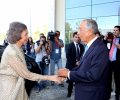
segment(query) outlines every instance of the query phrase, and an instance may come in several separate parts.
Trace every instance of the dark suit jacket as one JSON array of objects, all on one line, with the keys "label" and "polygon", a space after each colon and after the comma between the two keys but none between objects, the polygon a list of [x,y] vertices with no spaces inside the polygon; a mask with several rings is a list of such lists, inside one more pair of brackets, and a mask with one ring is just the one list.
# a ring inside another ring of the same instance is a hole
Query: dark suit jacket
[{"label": "dark suit jacket", "polygon": [[107,47],[105,45],[101,40],[97,39],[96,39],[89,48],[81,60],[80,65],[75,71],[70,71],[70,80],[75,82],[75,100],[106,100],[104,99],[105,95],[104,95],[106,92],[106,88],[108,77],[109,60],[109,56]]},{"label": "dark suit jacket", "polygon": [[[74,42],[71,42],[68,46],[66,52],[66,59],[67,57],[66,68],[68,68],[70,70],[76,66],[76,48]],[[80,50],[80,56],[79,54],[80,58],[83,53],[84,51],[84,46],[81,44],[79,44]]]}]

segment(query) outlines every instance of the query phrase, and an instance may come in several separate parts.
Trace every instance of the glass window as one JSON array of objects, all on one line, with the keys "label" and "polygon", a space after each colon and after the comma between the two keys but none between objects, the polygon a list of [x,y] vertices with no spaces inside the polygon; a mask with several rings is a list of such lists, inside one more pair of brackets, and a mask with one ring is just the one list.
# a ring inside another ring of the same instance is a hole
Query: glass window
[{"label": "glass window", "polygon": [[71,9],[66,9],[66,19],[71,19],[84,18],[92,16],[91,15],[91,7],[89,6],[85,6],[87,7],[83,7]]},{"label": "glass window", "polygon": [[71,27],[72,31],[77,31],[80,23],[83,19],[77,19],[75,20],[66,20],[66,22],[68,22]]},{"label": "glass window", "polygon": [[104,16],[114,15],[118,15],[118,10],[120,7],[120,2],[118,3],[119,2],[116,2],[112,3],[104,4],[98,5],[94,5],[93,8],[93,12],[92,10],[93,17]]},{"label": "glass window", "polygon": [[114,1],[116,0],[70,0],[66,0],[66,22],[69,23],[70,27],[70,30],[67,30],[66,28],[66,36],[68,37],[67,41],[68,39],[70,42],[70,36],[72,35],[70,35],[73,31],[77,31],[78,28],[80,23],[82,20],[87,18],[91,18],[91,1],[92,1],[92,18],[97,21],[98,25],[99,28],[101,33],[104,35],[106,34],[106,32],[110,31],[112,32],[114,26],[116,25],[120,25],[120,0]]},{"label": "glass window", "polygon": [[111,28],[112,30],[115,25],[119,25],[118,24],[119,17],[117,16],[112,16],[108,17],[98,17],[96,20],[98,24],[99,29],[102,30],[102,34],[106,34],[106,32],[111,30]]},{"label": "glass window", "polygon": [[81,6],[90,5],[91,4],[91,0],[66,0],[66,8],[69,8]]},{"label": "glass window", "polygon": [[116,0],[92,0],[92,3],[95,4],[103,3],[110,2],[119,2],[120,0],[114,1]]}]

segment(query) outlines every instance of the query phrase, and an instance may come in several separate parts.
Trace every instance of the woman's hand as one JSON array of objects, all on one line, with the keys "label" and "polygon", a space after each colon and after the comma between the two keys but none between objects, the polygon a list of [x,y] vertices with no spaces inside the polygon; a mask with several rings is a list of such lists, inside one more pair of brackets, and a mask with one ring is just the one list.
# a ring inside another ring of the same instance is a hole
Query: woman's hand
[{"label": "woman's hand", "polygon": [[52,75],[54,76],[49,76],[49,80],[52,81],[54,81],[56,83],[60,83],[65,80],[64,79],[63,77],[59,77],[56,75]]}]

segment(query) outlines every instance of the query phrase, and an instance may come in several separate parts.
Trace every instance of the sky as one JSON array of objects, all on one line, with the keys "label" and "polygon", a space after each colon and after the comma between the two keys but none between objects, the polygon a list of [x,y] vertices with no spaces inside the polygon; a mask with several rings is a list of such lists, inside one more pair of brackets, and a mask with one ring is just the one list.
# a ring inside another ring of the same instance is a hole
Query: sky
[{"label": "sky", "polygon": [[[49,30],[54,30],[54,18],[55,13],[54,2],[56,0],[0,0],[0,33],[6,33],[8,29],[10,23],[14,21],[18,21],[22,22],[27,25],[30,34],[31,34],[37,30],[45,31],[43,30],[46,28]],[[110,15],[114,15],[118,14],[118,8],[120,7],[120,0],[92,0],[93,4],[103,3],[108,2],[119,1],[119,2],[114,3],[110,3],[106,5],[102,4],[100,7],[99,5],[93,6],[93,16],[101,16],[106,15],[104,16]],[[75,18],[79,18],[79,16],[85,17],[90,16],[91,12],[90,11],[90,7],[85,8],[85,7],[80,8],[82,9],[75,8],[75,10],[66,9],[66,19],[76,19],[77,20],[66,20],[69,21],[71,23],[73,28],[75,29],[76,27],[76,23],[78,20]],[[100,28],[107,28],[105,27],[111,28],[118,23],[118,17],[114,16],[112,17],[106,18],[102,18],[96,19],[99,24]],[[66,0],[66,8],[82,6],[80,5],[89,5],[91,2],[91,0]]]},{"label": "sky", "polygon": [[45,27],[50,30],[54,28],[53,26],[54,22],[54,0],[0,0],[0,33],[6,33],[6,32],[8,29],[10,23],[14,21],[19,21],[27,25],[29,32],[31,33],[39,29],[43,30],[44,28]]}]

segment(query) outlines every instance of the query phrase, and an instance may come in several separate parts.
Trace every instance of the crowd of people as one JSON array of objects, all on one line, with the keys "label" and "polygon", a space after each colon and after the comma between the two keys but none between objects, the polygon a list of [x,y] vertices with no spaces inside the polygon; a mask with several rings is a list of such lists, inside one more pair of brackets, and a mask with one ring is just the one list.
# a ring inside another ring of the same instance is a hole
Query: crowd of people
[{"label": "crowd of people", "polygon": [[[115,26],[113,32],[108,32],[106,36],[101,35],[99,31],[98,26],[95,20],[90,19],[86,19],[81,22],[78,30],[73,33],[73,42],[69,43],[66,49],[66,64],[64,67],[62,66],[61,49],[65,46],[61,38],[60,40],[60,31],[53,32],[48,38],[42,32],[39,36],[39,40],[33,43],[32,37],[28,37],[27,25],[19,22],[15,22],[11,23],[8,32],[7,38],[4,42],[4,45],[7,46],[2,56],[0,68],[0,100],[27,100],[28,98],[25,91],[24,86],[24,78],[30,80],[34,81],[38,81],[39,90],[40,90],[46,87],[48,83],[48,79],[53,87],[56,81],[60,86],[65,87],[62,81],[67,78],[68,88],[68,92],[67,97],[71,97],[72,91],[75,83],[75,100],[109,100],[113,89],[112,86],[112,80],[115,79],[115,100],[120,100],[120,26]],[[32,73],[28,69],[24,57],[24,53],[30,57],[35,60],[42,72],[41,74]],[[57,65],[58,69],[57,75],[55,75],[55,65]],[[9,84],[7,90],[5,84]]]}]

